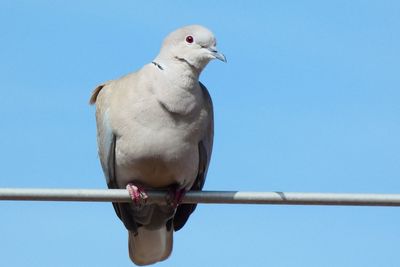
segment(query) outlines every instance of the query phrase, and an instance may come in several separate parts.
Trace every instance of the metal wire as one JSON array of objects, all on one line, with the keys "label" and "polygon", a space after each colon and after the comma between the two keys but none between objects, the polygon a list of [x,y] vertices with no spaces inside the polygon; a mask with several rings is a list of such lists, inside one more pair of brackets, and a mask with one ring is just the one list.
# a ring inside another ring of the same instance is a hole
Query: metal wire
[{"label": "metal wire", "polygon": [[[337,193],[302,193],[280,192],[250,192],[228,191],[191,191],[186,194],[183,199],[183,203],[231,204],[273,204],[296,205],[327,205],[350,206],[400,206],[400,194],[383,194]],[[96,202],[130,202],[132,201],[126,189],[39,189],[17,188],[0,188],[0,200],[27,201],[73,201]],[[148,191],[148,196],[147,203],[166,203],[170,197],[170,193],[163,191]]]}]

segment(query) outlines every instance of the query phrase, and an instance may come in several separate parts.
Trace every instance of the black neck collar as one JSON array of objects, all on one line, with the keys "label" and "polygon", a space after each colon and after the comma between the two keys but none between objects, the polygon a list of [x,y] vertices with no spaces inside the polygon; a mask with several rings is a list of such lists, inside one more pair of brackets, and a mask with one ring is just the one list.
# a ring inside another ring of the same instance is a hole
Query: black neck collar
[{"label": "black neck collar", "polygon": [[161,70],[164,70],[162,66],[156,62],[154,61],[150,63],[152,63],[153,64]]}]

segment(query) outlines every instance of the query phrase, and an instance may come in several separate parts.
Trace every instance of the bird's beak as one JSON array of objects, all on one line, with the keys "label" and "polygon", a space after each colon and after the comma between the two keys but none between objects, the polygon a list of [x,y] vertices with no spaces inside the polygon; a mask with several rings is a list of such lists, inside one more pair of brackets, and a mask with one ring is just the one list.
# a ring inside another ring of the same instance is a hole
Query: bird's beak
[{"label": "bird's beak", "polygon": [[224,62],[227,62],[226,58],[223,54],[218,52],[215,47],[211,47],[210,49],[209,47],[209,50],[211,53],[215,58],[220,60]]}]

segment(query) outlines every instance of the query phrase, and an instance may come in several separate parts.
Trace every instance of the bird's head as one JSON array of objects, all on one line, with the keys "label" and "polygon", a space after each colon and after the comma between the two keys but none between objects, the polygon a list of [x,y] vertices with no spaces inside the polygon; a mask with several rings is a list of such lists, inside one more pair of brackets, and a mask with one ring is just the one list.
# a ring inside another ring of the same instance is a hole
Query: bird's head
[{"label": "bird's head", "polygon": [[225,56],[217,51],[216,44],[216,39],[211,31],[202,26],[196,25],[191,25],[179,29],[169,34],[165,39],[162,46],[159,57],[165,59],[172,60],[178,60],[182,61],[201,72],[208,63],[213,59],[217,59],[226,62]]}]

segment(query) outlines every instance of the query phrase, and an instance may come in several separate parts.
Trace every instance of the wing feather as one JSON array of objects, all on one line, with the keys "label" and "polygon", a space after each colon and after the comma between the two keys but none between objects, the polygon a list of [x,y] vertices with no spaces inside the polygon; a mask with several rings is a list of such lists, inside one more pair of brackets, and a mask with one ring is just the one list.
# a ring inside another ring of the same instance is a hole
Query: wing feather
[{"label": "wing feather", "polygon": [[[199,159],[198,173],[195,182],[190,190],[191,191],[198,191],[202,189],[204,185],[210,161],[212,151],[214,131],[213,110],[213,106],[211,98],[209,93],[206,87],[201,83],[200,84],[204,97],[205,103],[205,107],[208,114],[208,121],[206,130],[202,140],[198,143]],[[197,204],[182,204],[178,206],[178,207],[173,220],[174,230],[177,231],[181,229],[185,224],[192,212],[193,213],[197,206]]]}]

